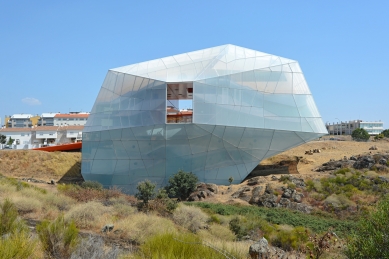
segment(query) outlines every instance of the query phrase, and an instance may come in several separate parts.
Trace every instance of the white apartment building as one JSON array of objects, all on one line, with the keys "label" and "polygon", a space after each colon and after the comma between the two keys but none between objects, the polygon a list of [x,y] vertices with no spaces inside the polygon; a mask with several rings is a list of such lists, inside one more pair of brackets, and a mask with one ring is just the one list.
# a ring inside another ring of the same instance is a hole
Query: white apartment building
[{"label": "white apartment building", "polygon": [[[4,128],[0,129],[0,134],[5,135],[8,141],[10,137],[14,140],[13,144],[10,146],[14,149],[30,149],[40,147],[44,145],[55,145],[67,143],[72,143],[77,142],[82,140],[82,133],[84,126],[61,126],[63,127],[55,126],[37,126],[30,128]],[[6,144],[0,145],[0,150]]]},{"label": "white apartment building", "polygon": [[0,134],[6,136],[7,141],[8,143],[10,137],[14,140],[13,145],[19,145],[23,147],[24,149],[28,149],[30,144],[31,144],[32,134],[31,128],[4,128],[0,129]]},{"label": "white apartment building", "polygon": [[81,126],[85,125],[89,116],[89,113],[85,113],[79,112],[81,113],[77,113],[61,114],[59,113],[54,116],[54,125],[57,126]]},{"label": "white apartment building", "polygon": [[18,128],[29,127],[33,126],[32,123],[31,118],[35,116],[31,114],[13,114],[8,121],[7,126],[7,127],[12,128]]},{"label": "white apartment building", "polygon": [[38,126],[54,126],[54,118],[57,113],[42,113],[38,122]]},{"label": "white apartment building", "polygon": [[377,135],[381,133],[384,129],[383,124],[383,122],[379,121],[370,121],[372,122],[367,121],[357,120],[353,120],[346,122],[341,121],[337,123],[327,124],[326,125],[327,131],[328,131],[330,135],[351,135],[354,130],[358,128],[362,128],[366,130],[370,135]]}]

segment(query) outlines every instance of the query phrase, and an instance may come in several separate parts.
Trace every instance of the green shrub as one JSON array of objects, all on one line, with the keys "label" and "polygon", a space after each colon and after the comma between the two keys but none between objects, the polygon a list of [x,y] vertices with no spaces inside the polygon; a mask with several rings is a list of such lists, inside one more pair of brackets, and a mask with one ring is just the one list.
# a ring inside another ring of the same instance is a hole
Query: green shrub
[{"label": "green shrub", "polygon": [[369,140],[370,136],[368,132],[364,129],[362,128],[358,128],[354,130],[351,135],[353,140],[360,141],[365,141]]},{"label": "green shrub", "polygon": [[88,181],[83,182],[81,185],[82,188],[86,189],[90,189],[101,190],[103,189],[103,185],[100,182],[87,180]]},{"label": "green shrub", "polygon": [[146,181],[139,182],[136,188],[137,188],[138,192],[135,195],[135,197],[139,200],[141,200],[144,206],[147,206],[150,199],[151,200],[155,195],[155,190],[156,184],[152,183],[148,180],[144,180]]},{"label": "green shrub", "polygon": [[389,138],[389,129],[386,129],[380,133],[383,135],[385,135],[383,136]]},{"label": "green shrub", "polygon": [[23,232],[27,231],[27,228],[24,223],[18,218],[18,214],[17,209],[13,203],[10,200],[6,199],[0,207],[0,237],[6,234],[9,234],[19,232]]},{"label": "green shrub", "polygon": [[353,220],[341,220],[315,215],[305,214],[298,211],[294,211],[282,208],[274,208],[258,207],[242,205],[231,205],[200,202],[192,202],[184,204],[192,206],[196,206],[201,208],[205,208],[206,213],[215,214],[218,209],[222,208],[231,215],[241,217],[243,221],[242,225],[249,231],[257,228],[264,229],[269,229],[265,231],[270,231],[273,227],[268,223],[275,224],[289,225],[294,227],[301,226],[308,228],[315,233],[321,233],[328,230],[332,226],[338,235],[344,235],[354,228],[356,224]]},{"label": "green shrub", "polygon": [[0,238],[0,259],[8,259],[15,258],[19,259],[36,258],[42,258],[39,255],[39,244],[37,239],[28,237],[30,234],[26,232],[17,232],[6,238]]},{"label": "green shrub", "polygon": [[36,230],[39,238],[42,244],[44,250],[48,257],[53,258],[69,258],[78,241],[78,230],[74,222],[66,223],[63,216],[59,216],[56,220],[52,222],[45,220],[36,226]]},{"label": "green shrub", "polygon": [[169,180],[169,184],[166,188],[167,192],[168,192],[169,196],[179,198],[177,199],[183,200],[187,199],[192,192],[196,189],[196,185],[198,181],[198,179],[196,175],[190,172],[185,172],[181,170],[180,171],[172,176]]},{"label": "green shrub", "polygon": [[315,189],[314,184],[314,182],[310,179],[309,178],[306,182],[306,190],[310,192],[314,190]]},{"label": "green shrub", "polygon": [[389,219],[389,201],[388,197],[379,203],[375,211],[372,212],[367,215],[358,222],[358,227],[353,230],[347,245],[346,255],[351,259],[356,258],[389,258],[389,240],[388,236],[389,232],[389,227],[388,223]]}]

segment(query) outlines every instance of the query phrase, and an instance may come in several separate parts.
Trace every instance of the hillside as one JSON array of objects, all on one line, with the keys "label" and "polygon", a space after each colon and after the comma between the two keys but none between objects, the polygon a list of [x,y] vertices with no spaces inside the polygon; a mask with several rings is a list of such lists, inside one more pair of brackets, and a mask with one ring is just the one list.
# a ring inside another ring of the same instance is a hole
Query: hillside
[{"label": "hillside", "polygon": [[[324,172],[315,172],[316,168],[331,160],[337,163],[345,157],[373,157],[377,161],[384,157],[389,158],[389,141],[383,140],[379,142],[360,143],[349,141],[313,141],[263,161],[259,170],[276,173],[259,177],[251,176],[241,184],[216,186],[204,184],[198,186],[198,190],[191,195],[192,202],[179,203],[178,208],[172,207],[170,199],[162,196],[151,201],[147,210],[137,209],[137,200],[132,196],[126,195],[115,189],[104,190],[96,184],[80,185],[51,185],[44,183],[25,182],[22,178],[32,178],[46,182],[52,179],[57,182],[77,182],[81,180],[80,171],[81,153],[70,153],[6,150],[0,152],[0,205],[9,200],[13,203],[19,215],[25,219],[34,233],[36,225],[45,220],[54,221],[64,215],[65,223],[74,221],[84,240],[77,247],[66,253],[82,253],[83,248],[92,249],[94,242],[102,242],[98,247],[104,248],[99,253],[121,251],[122,257],[111,257],[107,254],[100,258],[150,258],[150,250],[159,253],[166,250],[166,244],[180,252],[191,247],[189,258],[226,258],[216,251],[227,252],[237,258],[248,258],[249,247],[264,236],[269,242],[272,256],[282,255],[291,258],[306,258],[307,246],[314,247],[316,235],[321,235],[330,229],[338,234],[339,239],[332,251],[326,251],[326,258],[344,258],[345,237],[356,227],[356,223],[364,213],[373,210],[376,203],[389,189],[389,176],[386,162],[381,169],[377,168],[358,170],[346,167]],[[36,246],[32,250],[36,258],[42,258],[43,253],[36,236],[32,235]],[[109,229],[111,225],[114,231],[105,234],[101,233],[102,226]],[[320,149],[320,153],[306,154],[306,150]],[[169,250],[171,254],[165,258],[181,258],[172,256],[176,252]],[[373,144],[377,150],[368,150]]]}]

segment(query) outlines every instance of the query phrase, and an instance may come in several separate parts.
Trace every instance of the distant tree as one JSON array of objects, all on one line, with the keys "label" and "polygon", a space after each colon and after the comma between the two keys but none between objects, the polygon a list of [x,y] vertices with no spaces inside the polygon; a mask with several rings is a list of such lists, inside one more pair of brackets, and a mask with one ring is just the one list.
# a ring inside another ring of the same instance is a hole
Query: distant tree
[{"label": "distant tree", "polygon": [[366,130],[362,128],[357,128],[359,129],[355,129],[352,133],[352,136],[353,140],[360,141],[365,141],[369,140],[370,136]]},{"label": "distant tree", "polygon": [[0,144],[5,144],[6,142],[6,136],[5,135],[1,135],[0,133]]},{"label": "distant tree", "polygon": [[350,259],[359,258],[389,258],[389,223],[388,225],[389,217],[389,199],[386,198],[380,202],[376,208],[376,210],[371,212],[359,221],[358,226],[351,234],[347,247],[346,254]]},{"label": "distant tree", "polygon": [[235,179],[231,176],[231,178],[230,176],[228,180],[230,184],[231,185],[234,180]]},{"label": "distant tree", "polygon": [[7,145],[12,145],[14,141],[14,138],[13,140],[10,136],[9,139],[7,143]]},{"label": "distant tree", "polygon": [[142,201],[144,206],[147,206],[150,199],[151,201],[155,195],[155,190],[156,184],[153,183],[146,179],[147,180],[138,183],[137,187],[138,193],[134,194],[137,199]]},{"label": "distant tree", "polygon": [[383,133],[384,137],[385,137],[389,138],[389,129],[387,129],[381,132],[382,135]]},{"label": "distant tree", "polygon": [[190,172],[185,172],[181,169],[180,171],[172,176],[169,180],[169,184],[166,188],[166,189],[168,193],[171,197],[175,197],[181,200],[181,201],[187,199],[192,192],[196,189],[196,185],[198,181],[198,177],[194,174]]}]

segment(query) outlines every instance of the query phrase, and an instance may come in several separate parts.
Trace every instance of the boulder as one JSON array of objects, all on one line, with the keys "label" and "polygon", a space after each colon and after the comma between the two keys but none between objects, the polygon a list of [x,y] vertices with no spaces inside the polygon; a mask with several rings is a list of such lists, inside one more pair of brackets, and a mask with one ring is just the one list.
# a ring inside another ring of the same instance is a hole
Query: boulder
[{"label": "boulder", "polygon": [[263,186],[259,186],[255,187],[252,191],[252,195],[249,201],[250,204],[257,204],[259,200],[259,198],[262,192],[263,188]]},{"label": "boulder", "polygon": [[282,195],[283,198],[287,198],[287,199],[291,198],[294,191],[293,189],[288,188],[284,188],[284,191]]},{"label": "boulder", "polygon": [[257,176],[257,177],[250,178],[247,183],[247,185],[251,185],[249,186],[256,185],[264,182],[263,181],[263,180],[261,176]]},{"label": "boulder", "polygon": [[300,203],[302,202],[302,198],[305,196],[301,193],[299,193],[295,191],[292,193],[292,197],[290,198],[292,198],[294,202]]},{"label": "boulder", "polygon": [[265,193],[272,194],[274,193],[273,189],[270,184],[267,184],[265,189]]},{"label": "boulder", "polygon": [[207,185],[207,189],[215,194],[219,193],[218,192],[218,186],[215,184],[208,183]]},{"label": "boulder", "polygon": [[387,160],[385,158],[381,158],[379,161],[379,164],[383,165],[387,165]]},{"label": "boulder", "polygon": [[230,196],[234,197],[232,198],[238,198],[242,196],[246,196],[243,193],[251,191],[251,188],[247,186],[245,186],[240,188]]},{"label": "boulder", "polygon": [[269,249],[268,242],[264,237],[257,242],[251,245],[249,249],[249,252],[251,259],[268,259],[270,255],[269,254]]},{"label": "boulder", "polygon": [[262,206],[270,208],[273,207],[277,207],[277,201],[278,197],[276,195],[268,193],[265,192],[262,196],[259,197],[258,202],[258,206]]}]

